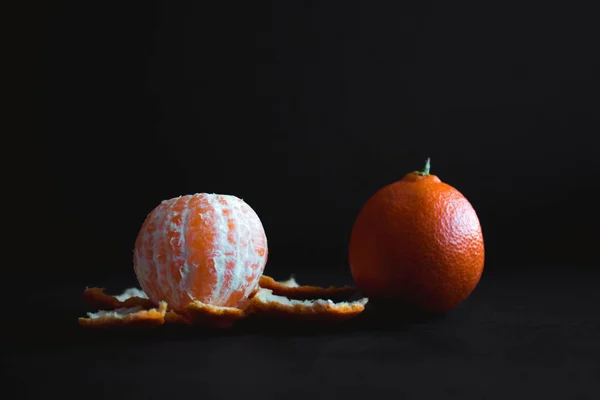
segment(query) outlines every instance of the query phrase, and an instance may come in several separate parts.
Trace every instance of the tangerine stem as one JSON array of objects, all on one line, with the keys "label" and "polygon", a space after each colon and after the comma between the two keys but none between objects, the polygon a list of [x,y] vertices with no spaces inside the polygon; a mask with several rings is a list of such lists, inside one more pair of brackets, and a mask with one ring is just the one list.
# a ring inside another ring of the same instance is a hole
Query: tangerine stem
[{"label": "tangerine stem", "polygon": [[425,176],[430,174],[430,158],[427,158],[425,166],[423,169],[424,170],[416,171],[414,172],[422,176]]}]

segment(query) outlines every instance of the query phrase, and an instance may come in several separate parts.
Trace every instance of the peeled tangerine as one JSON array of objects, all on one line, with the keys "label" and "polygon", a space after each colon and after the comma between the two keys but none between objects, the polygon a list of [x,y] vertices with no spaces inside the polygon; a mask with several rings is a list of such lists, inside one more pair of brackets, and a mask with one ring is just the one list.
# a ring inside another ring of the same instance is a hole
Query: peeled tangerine
[{"label": "peeled tangerine", "polygon": [[[130,289],[118,296],[106,295],[102,288],[89,288],[83,293],[87,304],[114,311],[88,314],[88,318],[80,318],[80,324],[86,326],[126,325],[128,321],[138,323],[147,321],[149,325],[159,325],[165,322],[193,324],[200,323],[221,327],[231,326],[234,322],[251,314],[275,316],[293,315],[312,318],[337,320],[351,317],[363,311],[366,299],[348,303],[334,303],[330,300],[297,300],[320,296],[352,295],[355,288],[322,288],[310,286],[300,286],[292,279],[285,282],[277,282],[263,274],[268,255],[267,239],[261,221],[253,209],[242,200],[234,196],[203,193],[183,196],[164,201],[147,216],[136,239],[134,253],[134,270],[142,290]],[[282,296],[297,297],[296,301]]]},{"label": "peeled tangerine", "polygon": [[256,290],[267,260],[267,240],[261,221],[252,208],[239,198],[226,195],[197,194],[184,196],[164,201],[148,215],[137,237],[134,253],[134,269],[141,287],[151,300],[157,303],[164,299],[173,309],[180,309],[195,300],[216,306],[236,307]]}]

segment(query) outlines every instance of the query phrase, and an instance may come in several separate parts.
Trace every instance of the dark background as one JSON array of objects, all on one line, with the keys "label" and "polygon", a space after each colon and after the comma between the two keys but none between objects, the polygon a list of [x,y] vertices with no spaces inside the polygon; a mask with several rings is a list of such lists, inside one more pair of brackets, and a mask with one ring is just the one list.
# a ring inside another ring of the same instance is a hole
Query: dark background
[{"label": "dark background", "polygon": [[[24,7],[15,19],[10,80],[14,84],[10,113],[17,123],[11,137],[23,150],[17,164],[9,164],[22,212],[7,212],[17,223],[10,233],[26,262],[8,270],[22,280],[12,288],[74,284],[61,292],[77,298],[83,286],[134,281],[131,258],[134,239],[147,213],[164,199],[188,193],[209,192],[233,194],[247,201],[261,217],[270,245],[269,275],[284,277],[291,272],[330,284],[348,279],[347,244],[354,217],[371,194],[432,158],[432,172],[464,193],[478,211],[486,242],[486,268],[479,296],[444,328],[426,326],[413,337],[410,329],[344,339],[321,353],[320,375],[309,382],[324,385],[325,369],[346,368],[345,359],[369,364],[367,353],[378,355],[389,368],[400,368],[396,359],[431,360],[408,371],[453,371],[457,386],[445,393],[461,393],[462,374],[488,373],[478,385],[496,390],[531,384],[522,394],[562,394],[557,386],[534,387],[566,376],[584,392],[598,353],[596,312],[590,275],[598,265],[598,197],[600,165],[596,143],[600,127],[598,25],[592,2],[554,3],[536,1],[460,4],[453,2],[272,2],[218,3],[52,1]],[[299,362],[277,370],[277,357],[267,355],[273,376],[294,386],[291,374],[315,366],[301,357],[307,347],[327,345],[315,339],[279,346],[278,351]],[[71,323],[80,310],[58,295],[51,304]],[[347,373],[348,380],[395,389],[372,377]],[[225,341],[215,344],[210,356],[235,359],[230,350],[216,354]],[[107,355],[94,380],[111,373]],[[32,365],[52,365],[48,351]],[[426,379],[409,378],[432,393]],[[346,346],[358,348],[360,356],[344,353]],[[121,359],[124,367],[145,357]],[[392,350],[374,347],[374,340],[388,344]],[[266,344],[243,337],[249,347]],[[472,343],[465,353],[461,339]],[[21,372],[29,361],[21,357]]]},{"label": "dark background", "polygon": [[[37,184],[43,187],[35,197],[46,226],[46,251],[52,253],[52,271],[82,279],[130,269],[134,239],[147,213],[162,200],[185,193],[210,192],[233,194],[246,200],[260,215],[269,239],[272,264],[346,269],[347,242],[353,222],[363,202],[379,188],[422,166],[426,157],[432,157],[432,172],[464,193],[479,213],[486,241],[488,270],[551,264],[585,266],[596,265],[597,226],[600,219],[596,205],[600,164],[595,143],[600,126],[597,27],[590,7],[527,1],[461,6],[443,2],[365,3],[349,2],[259,2],[242,6],[158,3],[106,5],[64,1],[45,5],[35,23],[35,46],[28,64],[36,79],[28,79]],[[43,271],[51,267],[38,263]]]}]

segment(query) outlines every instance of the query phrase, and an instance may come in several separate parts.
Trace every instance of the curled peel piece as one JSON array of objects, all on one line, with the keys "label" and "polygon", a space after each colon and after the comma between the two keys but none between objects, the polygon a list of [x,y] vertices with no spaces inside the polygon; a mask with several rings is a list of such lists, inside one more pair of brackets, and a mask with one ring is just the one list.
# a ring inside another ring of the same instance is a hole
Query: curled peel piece
[{"label": "curled peel piece", "polygon": [[169,310],[165,315],[165,323],[168,324],[179,324],[190,325],[190,321],[186,318],[180,314],[172,310]]},{"label": "curled peel piece", "polygon": [[330,300],[316,299],[318,300],[296,300],[274,294],[270,289],[261,288],[253,298],[247,312],[259,316],[264,316],[304,320],[325,321],[343,321],[354,317],[363,312],[368,301],[367,297],[356,301],[336,303]]},{"label": "curled peel piece", "polygon": [[111,328],[127,326],[132,326],[149,327],[162,325],[165,321],[165,317],[167,306],[166,302],[161,302],[157,308],[153,308],[146,310],[140,306],[119,308],[107,311],[103,310],[93,313],[87,313],[87,318],[79,318],[78,321],[81,326],[93,328]]},{"label": "curled peel piece", "polygon": [[279,282],[268,276],[263,276],[260,280],[260,285],[245,303],[241,304],[239,308],[215,306],[194,300],[182,309],[167,311],[167,304],[163,301],[157,308],[140,289],[132,288],[126,289],[121,295],[111,295],[104,293],[104,288],[86,288],[83,295],[84,300],[87,305],[104,311],[88,314],[88,318],[80,318],[79,322],[82,326],[111,327],[122,325],[157,325],[168,324],[201,325],[217,328],[230,328],[235,322],[252,315],[304,320],[331,321],[347,320],[363,312],[368,299],[364,298],[356,301],[334,302],[329,298],[348,298],[357,292],[353,287],[332,287],[300,286],[293,277],[286,281]]},{"label": "curled peel piece", "polygon": [[149,309],[156,306],[143,291],[136,288],[132,288],[126,289],[121,295],[111,295],[104,293],[104,288],[86,288],[83,294],[84,302],[89,306],[96,309],[107,310],[112,310],[122,308],[141,307],[145,309]]},{"label": "curled peel piece", "polygon": [[223,307],[210,305],[197,301],[189,303],[180,313],[174,315],[179,315],[179,319],[173,316],[172,322],[186,323],[190,325],[204,325],[216,328],[229,328],[237,321],[246,317],[247,313],[243,309],[231,307]]},{"label": "curled peel piece", "polygon": [[356,288],[348,286],[340,287],[331,286],[326,288],[317,286],[299,285],[293,277],[285,281],[280,282],[275,280],[271,277],[263,275],[259,282],[259,286],[264,289],[270,289],[275,295],[284,296],[290,298],[302,299],[313,298],[330,298],[349,297],[356,293]]},{"label": "curled peel piece", "polygon": [[[231,327],[238,320],[246,317],[246,313],[239,308],[212,306],[198,301],[194,301],[181,310],[170,310],[164,314],[163,322],[169,324],[198,325],[204,325],[212,327],[225,328]],[[121,295],[111,295],[104,293],[104,288],[86,288],[83,295],[85,303],[91,307],[102,310],[115,310],[112,314],[105,311],[100,311],[94,314],[94,320],[99,315],[116,317],[121,316],[124,312],[128,313],[152,309],[156,306],[150,301],[144,292],[136,288],[132,288],[126,289]],[[87,321],[87,319],[80,319],[80,323],[87,326],[100,323],[95,321]],[[247,307],[247,303],[242,308]]]}]

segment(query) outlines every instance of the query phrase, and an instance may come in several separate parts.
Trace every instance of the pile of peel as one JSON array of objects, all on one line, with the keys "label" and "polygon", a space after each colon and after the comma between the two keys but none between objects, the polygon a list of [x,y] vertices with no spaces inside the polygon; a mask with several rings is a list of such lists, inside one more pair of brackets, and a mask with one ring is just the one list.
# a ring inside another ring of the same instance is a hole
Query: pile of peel
[{"label": "pile of peel", "polygon": [[[131,288],[118,295],[110,295],[105,293],[103,288],[88,288],[84,291],[83,298],[88,307],[98,310],[78,319],[79,324],[84,327],[93,328],[142,327],[154,327],[166,324],[201,325],[216,328],[229,328],[242,319],[253,317],[263,317],[289,319],[308,321],[323,321],[332,322],[343,321],[355,317],[363,312],[368,301],[367,297],[351,300],[357,293],[354,287],[334,287],[300,286],[293,277],[286,281],[277,281],[268,276],[262,276],[258,288],[239,308],[214,306],[197,301],[192,302],[182,309],[172,310],[165,301],[155,305],[142,290]],[[331,299],[344,299],[338,302]]]}]

